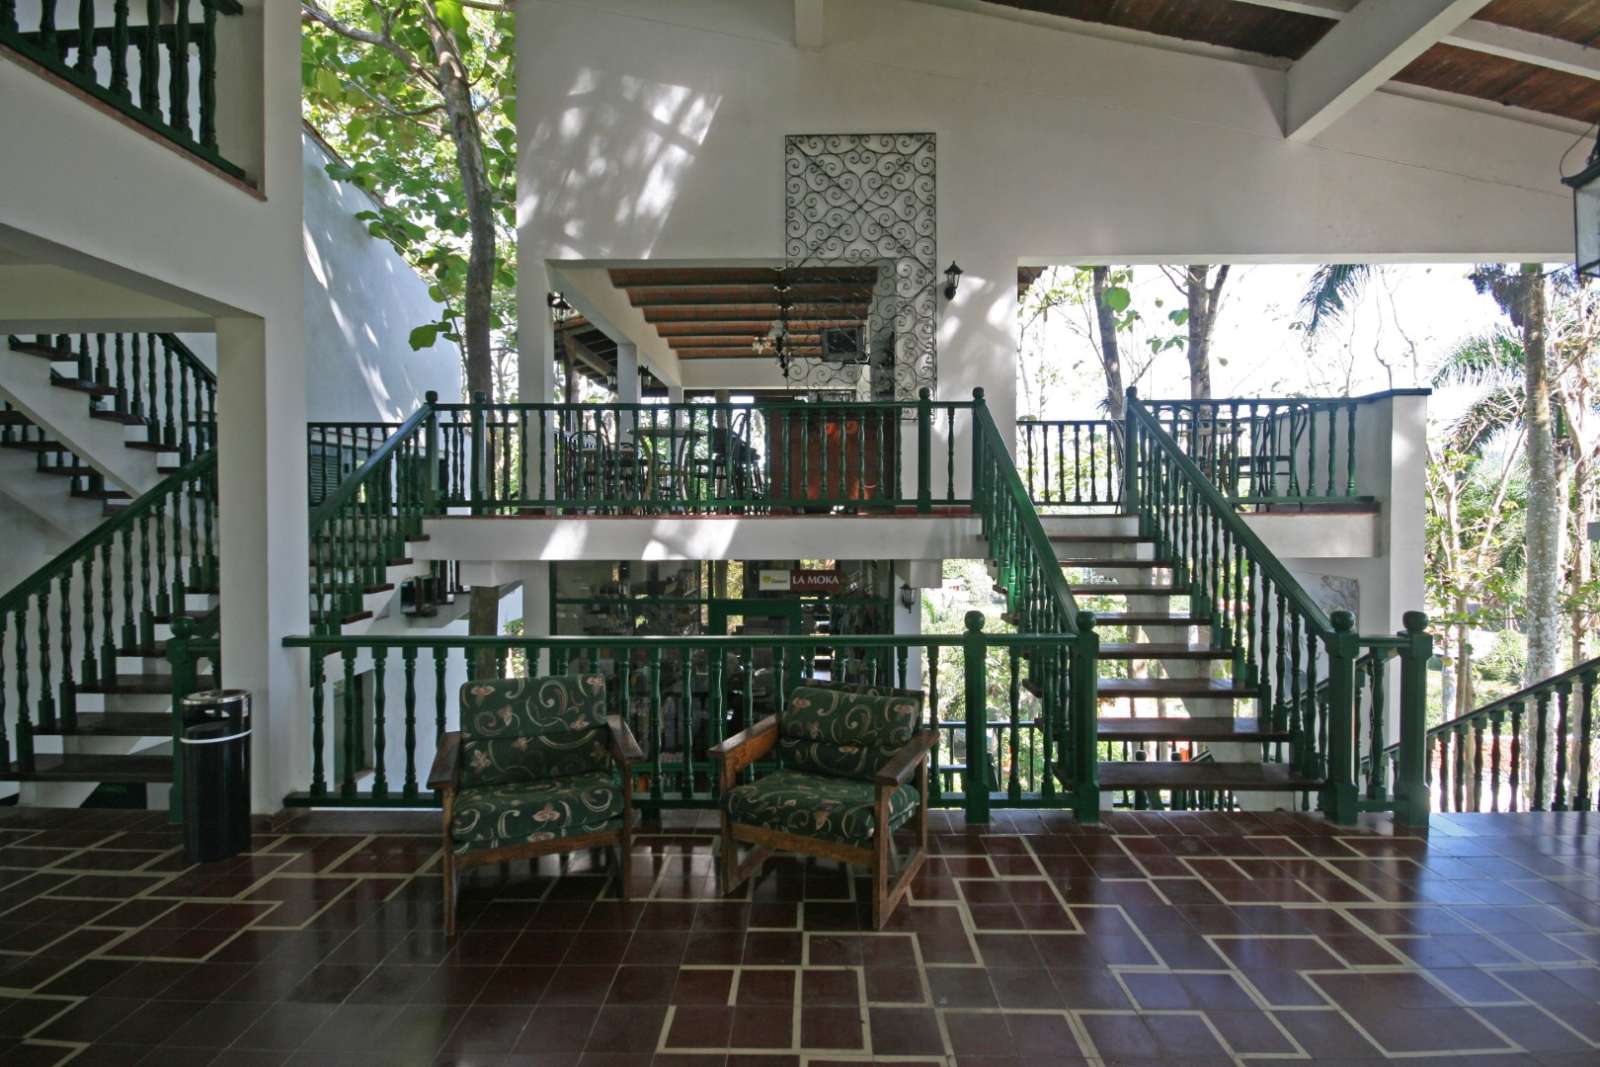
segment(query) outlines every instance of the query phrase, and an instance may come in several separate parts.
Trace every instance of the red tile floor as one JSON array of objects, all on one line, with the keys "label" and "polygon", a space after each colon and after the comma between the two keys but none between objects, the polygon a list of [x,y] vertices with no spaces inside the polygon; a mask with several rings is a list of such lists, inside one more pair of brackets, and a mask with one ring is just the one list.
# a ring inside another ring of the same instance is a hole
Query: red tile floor
[{"label": "red tile floor", "polygon": [[0,1062],[7,1064],[222,1064],[763,1065],[887,1062],[970,1065],[1341,1063],[1600,1065],[1600,823],[1579,814],[1437,817],[1429,839],[1398,836],[1383,820],[1341,831],[1305,816],[1121,813],[1090,829],[1056,813],[1002,814],[982,829],[939,813],[927,872],[885,933],[864,933],[861,884],[827,862],[778,861],[738,900],[716,895],[710,816],[688,815],[637,841],[635,903],[619,903],[592,856],[478,872],[466,882],[459,938],[443,939],[433,816],[322,813],[281,818],[238,860],[189,868],[160,814],[0,808]]}]

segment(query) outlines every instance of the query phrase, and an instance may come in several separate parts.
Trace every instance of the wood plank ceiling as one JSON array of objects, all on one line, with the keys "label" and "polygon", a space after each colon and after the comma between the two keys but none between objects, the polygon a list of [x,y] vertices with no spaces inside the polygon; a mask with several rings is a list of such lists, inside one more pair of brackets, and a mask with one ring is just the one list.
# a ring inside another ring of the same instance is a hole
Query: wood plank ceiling
[{"label": "wood plank ceiling", "polygon": [[795,356],[819,356],[821,328],[865,324],[878,270],[872,267],[821,267],[786,269],[737,267],[717,268],[651,267],[610,270],[612,285],[622,290],[680,359],[773,359],[772,355],[755,352],[752,342],[765,337],[780,314],[780,285],[786,285],[790,306],[788,322]]},{"label": "wood plank ceiling", "polygon": [[[1183,39],[1291,60],[1300,59],[1335,23],[1334,19],[1237,0],[989,0],[998,5]],[[1396,81],[1591,123],[1600,120],[1600,81],[1446,44],[1432,46],[1395,76]],[[1493,0],[1475,14],[1477,20],[1587,46],[1600,42],[1600,0]]]}]

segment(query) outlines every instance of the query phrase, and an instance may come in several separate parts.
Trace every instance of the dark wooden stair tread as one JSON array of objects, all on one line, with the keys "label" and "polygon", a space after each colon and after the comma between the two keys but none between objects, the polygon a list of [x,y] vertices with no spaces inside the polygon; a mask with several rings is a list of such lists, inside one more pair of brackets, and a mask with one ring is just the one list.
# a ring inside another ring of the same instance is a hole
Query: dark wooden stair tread
[{"label": "dark wooden stair tread", "polygon": [[99,420],[116,422],[126,425],[140,425],[146,421],[140,416],[134,415],[114,409],[98,409],[90,412],[90,417]]},{"label": "dark wooden stair tread", "polygon": [[1101,741],[1158,742],[1163,741],[1245,742],[1289,741],[1289,731],[1262,730],[1258,719],[1219,716],[1188,718],[1098,718],[1097,735]]},{"label": "dark wooden stair tread", "polygon": [[1158,612],[1137,612],[1128,611],[1124,612],[1094,612],[1097,626],[1155,625],[1180,626],[1209,625],[1209,616],[1186,613]]},{"label": "dark wooden stair tread", "polygon": [[102,396],[115,395],[117,391],[114,387],[100,385],[94,382],[79,378],[71,378],[60,375],[52,375],[51,385],[95,396]]},{"label": "dark wooden stair tread", "polygon": [[23,771],[14,763],[0,767],[0,780],[17,781],[172,782],[172,758],[167,755],[110,755],[64,754],[60,755],[36,755],[33,771]]},{"label": "dark wooden stair tread", "polygon": [[1068,586],[1073,595],[1115,595],[1119,596],[1138,595],[1163,596],[1187,596],[1188,592],[1169,585],[1149,585],[1114,583],[1081,583]]},{"label": "dark wooden stair tread", "polygon": [[60,734],[70,736],[97,735],[108,736],[159,737],[170,736],[172,728],[172,716],[166,712],[135,713],[131,712],[113,712],[109,713],[79,713],[75,715],[75,728],[69,731],[59,722],[55,728],[36,727],[34,733],[40,735]]},{"label": "dark wooden stair tread", "polygon": [[1147,761],[1130,762],[1103,762],[1098,765],[1099,786],[1106,790],[1141,789],[1303,791],[1319,789],[1323,782],[1298,774],[1288,764],[1202,761]]},{"label": "dark wooden stair tread", "polygon": [[[130,449],[146,451],[177,453],[178,447],[151,441],[124,441],[123,446]],[[173,470],[179,469],[174,466]]]},{"label": "dark wooden stair tread", "polygon": [[78,356],[74,353],[50,346],[39,345],[31,342],[12,342],[9,350],[22,354],[30,355],[59,362],[77,361]]},{"label": "dark wooden stair tread", "polygon": [[[127,674],[120,673],[108,680],[103,680],[97,684],[80,686],[77,691],[81,694],[131,695],[144,694],[171,694],[173,678],[168,674],[152,673]],[[212,688],[215,683],[211,676],[196,677],[196,689]]]},{"label": "dark wooden stair tread", "polygon": [[1232,650],[1203,644],[1147,642],[1105,642],[1100,645],[1098,658],[1112,660],[1177,659],[1192,660],[1223,660],[1232,659]]},{"label": "dark wooden stair tread", "polygon": [[1220,699],[1247,699],[1256,697],[1259,692],[1232,679],[1189,678],[1137,678],[1133,679],[1101,678],[1098,682],[1098,694],[1101,700],[1128,697],[1208,697]]}]

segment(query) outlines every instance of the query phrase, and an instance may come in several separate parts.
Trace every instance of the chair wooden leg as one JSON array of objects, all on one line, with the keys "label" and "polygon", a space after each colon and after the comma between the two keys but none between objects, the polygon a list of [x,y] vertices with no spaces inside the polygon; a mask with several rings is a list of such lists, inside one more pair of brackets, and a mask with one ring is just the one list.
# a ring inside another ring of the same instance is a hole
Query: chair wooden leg
[{"label": "chair wooden leg", "polygon": [[737,888],[738,849],[733,837],[731,822],[725,811],[721,819],[721,837],[719,853],[721,872],[721,892],[724,896]]},{"label": "chair wooden leg", "polygon": [[628,901],[630,892],[631,873],[632,809],[625,807],[624,819],[619,842],[619,874],[620,882],[618,892],[621,900]]},{"label": "chair wooden leg", "polygon": [[875,809],[874,856],[871,873],[872,891],[872,920],[874,930],[882,930],[888,918],[889,906],[889,881],[892,876],[891,846],[892,834],[889,824],[889,805],[890,789],[881,786],[876,789]]}]

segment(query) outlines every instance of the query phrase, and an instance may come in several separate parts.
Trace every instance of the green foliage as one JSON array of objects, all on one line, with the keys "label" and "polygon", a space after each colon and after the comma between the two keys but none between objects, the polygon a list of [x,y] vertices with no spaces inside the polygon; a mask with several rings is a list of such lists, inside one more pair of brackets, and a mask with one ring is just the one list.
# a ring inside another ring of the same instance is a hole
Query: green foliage
[{"label": "green foliage", "polygon": [[[447,126],[442,98],[431,77],[438,60],[423,19],[422,0],[323,0],[319,8],[349,28],[387,40],[389,45],[353,40],[312,19],[305,20],[301,54],[304,117],[342,158],[327,169],[331,177],[357,186],[373,196],[375,207],[359,214],[373,236],[387,241],[431,283],[430,293],[446,307],[441,320],[417,325],[410,335],[413,348],[427,347],[441,337],[460,343],[469,240],[465,198],[458,155]],[[501,247],[512,247],[515,231],[514,21],[511,12],[468,7],[458,0],[433,0],[440,21],[460,42],[482,139],[486,174],[495,193],[495,226]],[[501,255],[497,266],[491,328],[503,336],[514,328],[515,256]]]}]

